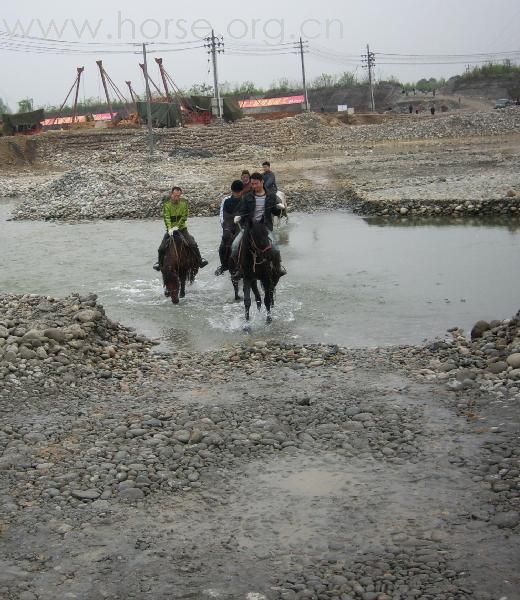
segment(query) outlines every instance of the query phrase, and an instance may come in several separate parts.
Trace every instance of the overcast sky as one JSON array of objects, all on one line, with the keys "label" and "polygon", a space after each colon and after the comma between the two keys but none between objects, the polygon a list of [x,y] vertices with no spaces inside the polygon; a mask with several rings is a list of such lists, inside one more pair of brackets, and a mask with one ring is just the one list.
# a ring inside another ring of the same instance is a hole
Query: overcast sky
[{"label": "overcast sky", "polygon": [[[379,79],[394,75],[405,81],[414,81],[422,77],[448,77],[463,71],[465,64],[382,65],[384,59],[377,53],[425,54],[463,54],[520,50],[520,3],[516,0],[439,0],[432,2],[413,0],[373,0],[369,2],[337,0],[323,0],[306,5],[301,2],[270,0],[254,3],[234,0],[225,2],[206,1],[176,3],[160,0],[129,8],[128,2],[92,0],[84,3],[56,0],[47,3],[20,0],[3,5],[0,20],[0,31],[12,33],[18,22],[17,33],[28,32],[33,36],[76,42],[97,42],[98,46],[89,46],[95,52],[83,55],[37,53],[23,48],[24,52],[9,51],[0,43],[1,61],[0,96],[15,111],[19,98],[34,98],[34,105],[61,104],[76,76],[76,67],[85,65],[85,78],[79,97],[97,97],[103,94],[95,61],[101,59],[107,71],[124,93],[128,92],[124,80],[131,80],[139,93],[144,87],[138,63],[141,57],[133,54],[109,54],[108,50],[120,49],[119,42],[153,42],[148,49],[163,48],[161,42],[186,43],[208,35],[210,26],[223,36],[227,54],[218,56],[220,81],[238,82],[251,79],[260,86],[266,86],[283,77],[301,81],[301,69],[298,55],[289,53],[280,55],[231,55],[231,48],[279,43],[291,44],[302,35],[321,56],[306,54],[306,68],[309,81],[322,73],[354,71],[361,77],[365,74],[357,58],[366,50],[367,41],[376,55],[376,72]],[[188,87],[193,83],[213,83],[212,74],[208,73],[208,57],[203,47],[183,52],[160,52],[169,73],[180,87]],[[159,79],[152,54],[150,72],[153,78]],[[64,46],[56,42],[41,42],[41,46]],[[86,29],[78,35],[86,20],[93,35]],[[349,57],[343,62],[336,55]],[[327,50],[335,55],[324,57]]]}]

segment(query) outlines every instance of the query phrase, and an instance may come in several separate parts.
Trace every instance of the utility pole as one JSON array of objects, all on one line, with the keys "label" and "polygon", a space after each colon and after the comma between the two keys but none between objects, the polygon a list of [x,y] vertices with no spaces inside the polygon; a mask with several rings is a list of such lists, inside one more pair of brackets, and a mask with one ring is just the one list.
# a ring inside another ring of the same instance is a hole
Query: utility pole
[{"label": "utility pole", "polygon": [[154,154],[153,128],[152,125],[151,98],[151,94],[149,82],[147,62],[146,43],[142,43],[143,57],[143,70],[145,77],[146,92],[147,106],[147,122],[148,130],[149,152],[151,158]]},{"label": "utility pole", "polygon": [[72,121],[73,124],[76,120],[77,114],[77,106],[79,93],[81,76],[84,70],[84,67],[78,67],[77,70],[76,88],[74,102],[73,106]]},{"label": "utility pole", "polygon": [[301,59],[302,73],[303,88],[305,101],[305,109],[307,113],[310,109],[306,82],[305,66],[304,59],[304,47],[303,42],[301,36],[299,42],[299,47]]},{"label": "utility pole", "polygon": [[111,118],[112,123],[113,121],[113,117],[114,117],[111,103],[107,86],[104,68],[103,68],[101,59],[95,62],[97,63],[99,69],[104,90]]},{"label": "utility pole", "polygon": [[218,53],[224,53],[224,44],[222,36],[219,38],[214,36],[214,31],[212,28],[211,35],[205,39],[205,47],[208,48],[208,52],[211,56],[213,68],[214,84],[214,97],[217,107],[217,117],[220,121],[222,119],[222,115],[220,95],[218,79],[217,56]]},{"label": "utility pole", "polygon": [[375,65],[375,53],[370,52],[369,44],[367,44],[367,54],[362,56],[363,63],[363,68],[368,68],[369,89],[370,95],[370,110],[375,113],[375,105],[373,85],[373,77],[372,70]]}]

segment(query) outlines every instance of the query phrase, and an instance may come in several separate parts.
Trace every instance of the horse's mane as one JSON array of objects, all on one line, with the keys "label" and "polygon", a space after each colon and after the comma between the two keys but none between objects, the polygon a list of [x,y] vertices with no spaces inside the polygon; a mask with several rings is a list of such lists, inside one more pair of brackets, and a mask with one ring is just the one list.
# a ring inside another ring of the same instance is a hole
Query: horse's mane
[{"label": "horse's mane", "polygon": [[247,277],[262,280],[271,279],[270,250],[271,243],[267,227],[262,222],[252,222],[246,228],[241,242],[242,247],[239,251],[239,259],[243,274]]},{"label": "horse's mane", "polygon": [[180,277],[182,269],[186,274],[186,280],[192,284],[198,271],[198,266],[196,258],[186,244],[181,240],[179,235],[175,235],[169,239],[165,255],[164,261],[166,277]]}]

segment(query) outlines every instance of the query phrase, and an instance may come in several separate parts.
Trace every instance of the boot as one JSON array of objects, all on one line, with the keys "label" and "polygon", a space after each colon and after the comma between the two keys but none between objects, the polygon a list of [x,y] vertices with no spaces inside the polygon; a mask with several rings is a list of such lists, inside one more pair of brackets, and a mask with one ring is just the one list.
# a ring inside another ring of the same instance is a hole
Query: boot
[{"label": "boot", "polygon": [[274,253],[272,263],[275,276],[278,279],[287,274],[287,272],[285,268],[281,263],[281,258],[280,253]]},{"label": "boot", "polygon": [[164,253],[160,251],[158,253],[158,258],[157,262],[153,265],[153,269],[157,271],[160,271],[162,267],[164,257]]},{"label": "boot", "polygon": [[223,274],[224,272],[228,270],[228,268],[223,265],[222,265],[218,267],[215,272],[215,276],[219,276]]},{"label": "boot", "polygon": [[200,251],[197,244],[192,244],[192,249],[199,262],[199,268],[204,268],[207,264],[208,266],[208,261],[201,256]]}]

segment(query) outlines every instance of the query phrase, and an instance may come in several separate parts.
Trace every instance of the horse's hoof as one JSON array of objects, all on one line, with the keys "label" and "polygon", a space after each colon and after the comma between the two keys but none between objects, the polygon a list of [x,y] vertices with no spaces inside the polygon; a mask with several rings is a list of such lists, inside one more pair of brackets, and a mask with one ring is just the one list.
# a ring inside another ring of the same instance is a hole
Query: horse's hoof
[{"label": "horse's hoof", "polygon": [[243,325],[242,330],[246,333],[250,333],[251,329],[251,325],[248,323],[247,323]]},{"label": "horse's hoof", "polygon": [[242,300],[243,299],[242,296],[238,295],[235,296],[235,301],[238,302]]},{"label": "horse's hoof", "polygon": [[267,315],[266,319],[266,323],[269,324],[273,323],[272,322],[272,317],[271,315]]},{"label": "horse's hoof", "polygon": [[179,295],[181,297],[179,298],[184,298],[185,296],[185,292],[181,291]]},{"label": "horse's hoof", "polygon": [[262,307],[261,303],[257,303],[257,308],[259,312],[261,309],[261,305]]},{"label": "horse's hoof", "polygon": [[176,299],[172,298],[172,303],[175,305],[179,304],[179,300],[178,298]]}]

